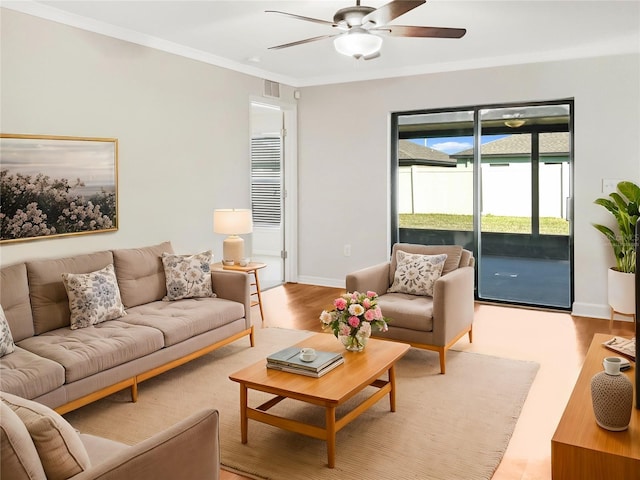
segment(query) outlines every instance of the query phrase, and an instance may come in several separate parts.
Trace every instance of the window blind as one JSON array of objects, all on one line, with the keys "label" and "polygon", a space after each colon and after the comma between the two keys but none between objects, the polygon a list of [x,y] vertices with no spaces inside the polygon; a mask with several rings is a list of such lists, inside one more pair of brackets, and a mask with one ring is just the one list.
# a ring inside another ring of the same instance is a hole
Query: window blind
[{"label": "window blind", "polygon": [[282,210],[281,204],[282,194],[282,168],[281,164],[282,152],[282,143],[280,137],[272,136],[268,137],[254,137],[251,141],[251,203],[254,225],[280,227]]}]

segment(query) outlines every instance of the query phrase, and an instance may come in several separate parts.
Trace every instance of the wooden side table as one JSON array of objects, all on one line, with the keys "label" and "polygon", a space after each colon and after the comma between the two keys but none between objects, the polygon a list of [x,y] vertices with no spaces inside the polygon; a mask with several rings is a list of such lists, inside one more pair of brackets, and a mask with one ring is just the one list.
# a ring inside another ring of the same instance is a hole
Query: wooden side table
[{"label": "wooden side table", "polygon": [[221,261],[212,265],[212,268],[228,270],[238,271],[253,275],[255,282],[250,285],[256,290],[251,292],[251,296],[257,296],[257,300],[251,300],[251,307],[258,305],[260,310],[262,325],[263,329],[265,325],[265,319],[262,302],[261,294],[258,271],[259,270],[268,266],[264,263],[256,262],[251,262],[245,266],[237,265],[224,265]]}]

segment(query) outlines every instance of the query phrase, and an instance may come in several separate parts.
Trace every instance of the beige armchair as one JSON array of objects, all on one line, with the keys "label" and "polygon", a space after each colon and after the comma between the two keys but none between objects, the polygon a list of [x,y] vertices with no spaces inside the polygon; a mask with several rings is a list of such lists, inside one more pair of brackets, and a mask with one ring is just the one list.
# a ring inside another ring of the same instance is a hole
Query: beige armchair
[{"label": "beige armchair", "polygon": [[[471,252],[455,245],[430,246],[399,243],[394,245],[390,261],[370,267],[348,274],[346,278],[346,289],[350,292],[355,291],[364,292],[369,290],[377,292],[379,296],[378,303],[385,317],[391,318],[388,332],[372,332],[377,337],[408,343],[415,347],[439,352],[441,374],[446,372],[446,351],[467,333],[472,342],[472,328],[474,313],[474,270],[475,260]],[[394,280],[397,264],[397,254],[398,250],[411,254],[430,255],[447,254],[442,273],[433,286],[433,297],[403,293],[387,293]]]},{"label": "beige armchair", "polygon": [[4,392],[0,392],[0,433],[1,447],[0,478],[10,480],[45,480],[50,478],[81,480],[116,480],[125,479],[148,480],[218,480],[220,476],[219,431],[219,416],[217,410],[207,409],[193,414],[149,438],[131,446],[100,437],[78,433],[63,417],[44,405]]}]

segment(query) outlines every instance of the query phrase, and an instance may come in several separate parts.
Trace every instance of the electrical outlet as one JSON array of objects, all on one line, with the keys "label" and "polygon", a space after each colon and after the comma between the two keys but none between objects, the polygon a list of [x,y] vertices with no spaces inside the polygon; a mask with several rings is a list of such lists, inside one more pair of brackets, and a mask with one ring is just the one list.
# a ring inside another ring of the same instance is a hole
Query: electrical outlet
[{"label": "electrical outlet", "polygon": [[351,245],[349,244],[345,244],[344,246],[343,253],[345,257],[349,257],[351,254]]},{"label": "electrical outlet", "polygon": [[607,194],[609,194],[616,191],[617,189],[617,184],[622,180],[614,179],[602,179],[602,193]]}]

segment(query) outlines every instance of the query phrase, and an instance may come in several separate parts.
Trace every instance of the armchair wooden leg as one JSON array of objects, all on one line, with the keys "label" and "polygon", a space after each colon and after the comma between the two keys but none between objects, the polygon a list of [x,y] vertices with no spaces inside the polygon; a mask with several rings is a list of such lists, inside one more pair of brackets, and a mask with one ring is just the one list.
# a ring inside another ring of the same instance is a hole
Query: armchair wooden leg
[{"label": "armchair wooden leg", "polygon": [[254,328],[253,324],[250,328],[250,332],[249,336],[250,342],[250,346],[253,347],[255,346],[254,335]]},{"label": "armchair wooden leg", "polygon": [[471,325],[469,332],[468,331],[469,342],[472,343],[473,343],[473,328]]},{"label": "armchair wooden leg", "polygon": [[443,346],[443,348],[439,349],[439,356],[440,364],[441,374],[445,374],[446,366],[446,350]]}]

